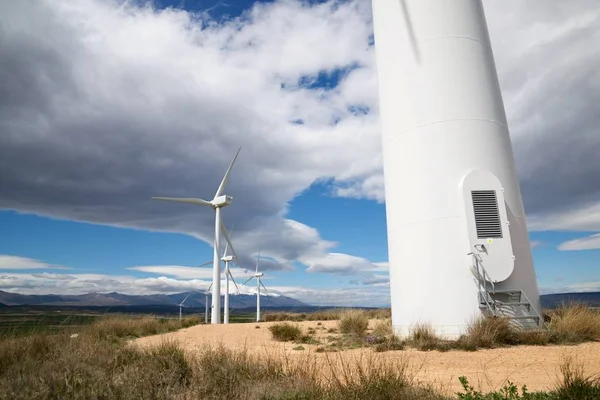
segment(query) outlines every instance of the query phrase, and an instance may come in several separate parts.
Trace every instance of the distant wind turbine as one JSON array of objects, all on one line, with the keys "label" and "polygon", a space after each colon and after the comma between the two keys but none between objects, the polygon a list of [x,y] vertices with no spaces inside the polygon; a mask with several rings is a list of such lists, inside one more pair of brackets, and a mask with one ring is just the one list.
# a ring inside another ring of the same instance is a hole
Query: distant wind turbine
[{"label": "distant wind turbine", "polygon": [[265,290],[265,294],[269,292],[261,281],[261,277],[265,274],[258,272],[260,255],[260,250],[258,253],[255,274],[242,284],[244,285],[248,282],[253,279],[257,279],[257,314],[256,321],[259,322],[260,320],[261,315],[260,310],[260,289],[261,285]]},{"label": "distant wind turbine", "polygon": [[152,197],[152,199],[200,205],[209,206],[215,210],[215,229],[213,250],[213,280],[212,284],[213,288],[212,305],[211,324],[220,324],[220,235],[222,230],[226,238],[229,238],[221,219],[221,208],[230,205],[233,199],[232,197],[223,194],[233,166],[239,154],[241,147],[240,147],[231,162],[215,194],[214,198],[210,201],[199,198],[182,198],[160,197]]},{"label": "distant wind turbine", "polygon": [[208,315],[209,311],[208,302],[208,298],[211,293],[212,282],[204,293],[205,295],[205,324],[209,323],[208,322]]},{"label": "distant wind turbine", "polygon": [[[230,244],[231,235],[225,237],[227,241],[223,255],[224,256],[220,259],[225,262],[225,282],[226,286],[224,296],[224,311],[223,322],[228,325],[229,321],[229,313],[230,309],[229,304],[229,278],[233,282],[238,292],[239,292],[239,288],[231,272],[229,267],[231,262],[233,262],[236,258],[235,251]],[[231,248],[231,250],[234,255],[227,255],[229,248]],[[202,266],[210,264],[212,262],[208,262],[201,265]]]},{"label": "distant wind turbine", "polygon": [[179,319],[181,322],[182,318],[182,309],[184,304],[187,299],[191,294],[192,293],[191,290],[188,294],[179,305]]}]

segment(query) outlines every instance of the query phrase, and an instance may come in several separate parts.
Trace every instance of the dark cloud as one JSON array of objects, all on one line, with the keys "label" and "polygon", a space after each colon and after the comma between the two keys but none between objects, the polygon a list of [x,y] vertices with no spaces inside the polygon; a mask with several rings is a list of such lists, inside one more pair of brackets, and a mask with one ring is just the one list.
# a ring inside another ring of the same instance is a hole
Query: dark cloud
[{"label": "dark cloud", "polygon": [[600,63],[600,50],[597,45],[600,40],[600,10],[595,2],[587,0],[564,1],[524,1],[512,0],[503,2],[485,1],[486,10],[508,116],[526,211],[535,219],[535,228],[582,229],[600,230],[600,212],[588,216],[589,224],[582,224],[569,218],[563,221],[565,214],[580,213],[599,204],[600,192],[600,132],[600,72],[596,66]]}]

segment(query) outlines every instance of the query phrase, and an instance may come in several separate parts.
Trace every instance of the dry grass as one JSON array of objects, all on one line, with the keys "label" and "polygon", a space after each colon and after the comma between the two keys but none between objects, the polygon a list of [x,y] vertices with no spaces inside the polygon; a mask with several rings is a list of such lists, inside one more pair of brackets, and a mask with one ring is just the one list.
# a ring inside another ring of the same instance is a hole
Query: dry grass
[{"label": "dry grass", "polygon": [[391,308],[381,309],[357,309],[347,308],[345,309],[332,309],[317,311],[310,313],[297,313],[275,312],[268,312],[264,314],[264,322],[271,322],[294,321],[322,321],[339,320],[342,315],[350,311],[358,311],[365,314],[368,319],[387,319],[391,318]]},{"label": "dry grass", "polygon": [[339,329],[342,334],[350,334],[359,337],[363,337],[367,331],[369,323],[369,319],[366,313],[360,310],[349,310],[341,314],[339,324]]},{"label": "dry grass", "polygon": [[582,304],[573,303],[564,305],[557,309],[549,313],[549,319],[548,328],[556,337],[556,341],[567,343],[577,343],[600,339],[600,313]]},{"label": "dry grass", "polygon": [[290,324],[290,323],[285,322],[272,325],[268,328],[274,340],[286,342],[287,341],[295,341],[300,340],[302,336],[302,332],[301,328],[297,325]]},{"label": "dry grass", "polygon": [[[404,358],[382,359],[373,352],[351,360],[338,355],[319,357],[313,353],[295,353],[295,357],[264,354],[251,354],[244,350],[230,350],[224,347],[207,347],[193,354],[186,354],[177,343],[164,342],[154,347],[144,348],[128,344],[127,338],[163,332],[186,326],[194,321],[163,321],[146,318],[130,320],[116,318],[101,321],[83,329],[79,336],[72,338],[67,335],[40,335],[16,339],[0,340],[0,399],[15,399],[223,399],[380,399],[447,399],[444,395],[415,381]],[[600,399],[600,382],[597,378],[584,376],[583,369],[568,361],[562,366],[562,379],[554,391],[529,399]],[[432,338],[431,331],[424,325],[413,331],[412,341],[427,344]],[[515,399],[497,394],[478,394],[474,397],[467,393],[466,399]],[[386,327],[377,325],[376,330],[389,333]]]}]

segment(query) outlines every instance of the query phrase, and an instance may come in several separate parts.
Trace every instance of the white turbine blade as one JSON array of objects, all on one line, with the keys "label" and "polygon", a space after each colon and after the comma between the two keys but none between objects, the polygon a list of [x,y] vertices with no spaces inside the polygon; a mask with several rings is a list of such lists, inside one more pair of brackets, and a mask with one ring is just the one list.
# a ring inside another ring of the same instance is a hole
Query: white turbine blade
[{"label": "white turbine blade", "polygon": [[257,256],[256,269],[255,273],[258,273],[259,262],[260,254],[260,249]]},{"label": "white turbine blade", "polygon": [[228,246],[231,250],[232,253],[236,260],[240,260],[239,259],[231,242],[230,237],[223,223],[222,219],[220,220],[221,230],[224,235],[226,239],[226,243],[230,246]]},{"label": "white turbine blade", "polygon": [[259,281],[261,286],[264,288],[265,292],[268,292],[267,288],[266,288],[262,282],[263,281]]},{"label": "white turbine blade", "polygon": [[205,293],[206,294],[208,294],[209,293],[211,289],[213,284],[211,283],[207,289]]},{"label": "white turbine blade", "polygon": [[183,300],[180,304],[180,306],[184,306],[183,305],[187,299],[191,294],[193,292],[190,292]]},{"label": "white turbine blade", "polygon": [[248,282],[254,278],[254,276],[251,277],[242,284],[242,286],[246,284]]},{"label": "white turbine blade", "polygon": [[159,200],[184,203],[200,205],[213,206],[211,205],[213,204],[208,201],[198,198],[180,198],[160,197],[152,197],[152,199]]},{"label": "white turbine blade", "polygon": [[[226,245],[223,255],[224,258],[227,254],[228,246],[229,246],[229,242],[227,239],[226,244]],[[234,231],[233,230],[234,225],[233,223],[230,232]],[[231,238],[232,234],[229,234],[229,238]],[[224,232],[227,232],[225,231],[227,230],[223,229]],[[222,225],[223,227],[223,224]]]},{"label": "white turbine blade", "polygon": [[208,265],[213,264],[213,260],[211,260],[199,265],[198,267],[202,267]]},{"label": "white turbine blade", "polygon": [[240,147],[235,155],[228,168],[216,192],[215,197],[215,198],[220,196],[224,190],[227,183],[229,179],[229,176],[231,172],[231,170],[238,156],[241,149],[241,147]]},{"label": "white turbine blade", "polygon": [[237,290],[239,293],[239,288],[231,272],[231,270],[228,270],[229,275]]}]

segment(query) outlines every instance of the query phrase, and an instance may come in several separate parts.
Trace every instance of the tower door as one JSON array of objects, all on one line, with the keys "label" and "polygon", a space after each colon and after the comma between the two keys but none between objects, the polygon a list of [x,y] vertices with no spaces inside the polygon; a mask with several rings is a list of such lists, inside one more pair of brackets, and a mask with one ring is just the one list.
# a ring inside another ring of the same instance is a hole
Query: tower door
[{"label": "tower door", "polygon": [[504,191],[498,178],[490,172],[485,170],[476,170],[466,175],[461,184],[461,189],[465,207],[465,214],[469,239],[471,247],[469,251],[474,253],[480,259],[483,266],[493,282],[505,281],[512,273],[514,269],[514,257],[504,196]]}]

